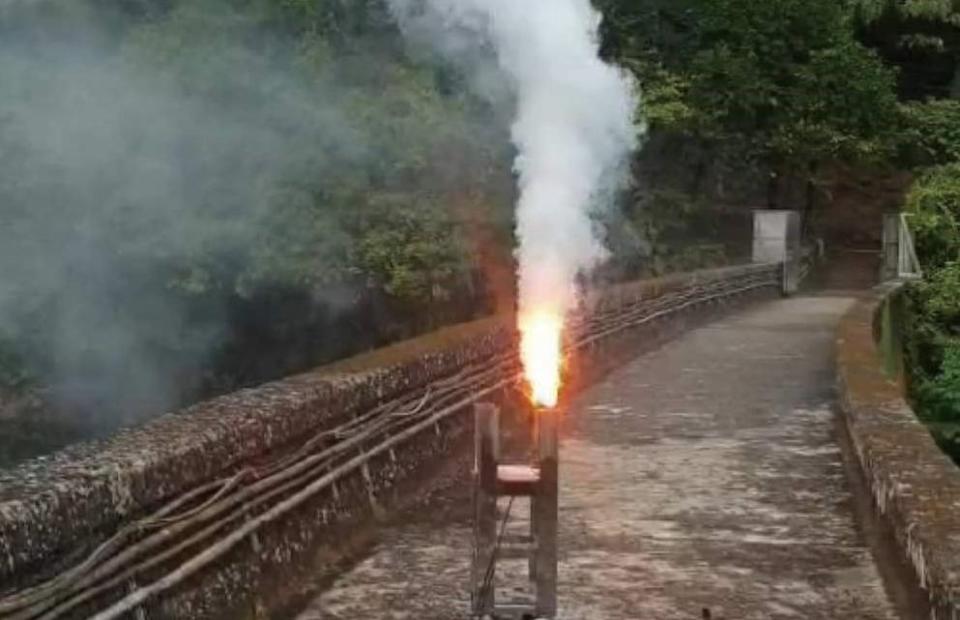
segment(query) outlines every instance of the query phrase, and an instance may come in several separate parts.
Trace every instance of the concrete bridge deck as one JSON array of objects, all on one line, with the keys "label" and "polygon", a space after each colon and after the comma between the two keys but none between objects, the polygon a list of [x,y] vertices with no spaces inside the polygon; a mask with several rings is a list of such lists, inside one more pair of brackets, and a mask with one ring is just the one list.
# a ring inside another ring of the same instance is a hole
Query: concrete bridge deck
[{"label": "concrete bridge deck", "polygon": [[[630,363],[576,398],[564,422],[561,464],[561,515],[560,618],[567,620],[663,620],[700,618],[703,607],[728,620],[773,619],[891,619],[899,617],[857,520],[833,419],[833,345],[836,322],[853,301],[850,297],[828,295],[773,301],[699,328]],[[386,529],[371,554],[337,579],[302,612],[300,620],[461,619],[466,616],[471,528],[463,510],[453,509],[449,518],[438,512]],[[447,502],[457,509],[470,500],[462,489],[453,489]],[[518,562],[515,575],[499,580],[506,585],[522,583],[524,566]],[[514,506],[514,515],[526,514],[524,507]]]}]

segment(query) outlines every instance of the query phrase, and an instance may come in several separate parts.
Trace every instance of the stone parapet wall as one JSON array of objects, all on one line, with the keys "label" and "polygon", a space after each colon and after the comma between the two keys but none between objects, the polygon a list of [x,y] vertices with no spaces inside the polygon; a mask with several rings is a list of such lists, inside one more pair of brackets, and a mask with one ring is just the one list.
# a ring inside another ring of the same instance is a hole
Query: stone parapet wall
[{"label": "stone parapet wall", "polygon": [[[124,431],[109,440],[78,445],[49,457],[39,458],[0,474],[0,585],[20,575],[56,568],[50,558],[146,511],[150,507],[254,459],[262,458],[322,429],[338,425],[356,413],[446,375],[456,368],[486,359],[512,346],[513,332],[503,319],[491,319],[443,331],[438,348],[416,341],[310,372],[220,397],[159,418],[139,428]],[[384,359],[383,366],[369,366]]]},{"label": "stone parapet wall", "polygon": [[837,338],[837,376],[843,419],[865,480],[882,517],[894,532],[899,553],[913,571],[917,583],[929,596],[932,617],[941,620],[954,620],[960,617],[958,602],[960,579],[960,470],[937,446],[927,429],[917,417],[904,397],[902,378],[890,371],[898,366],[887,362],[879,346],[885,306],[898,294],[899,285],[891,284],[876,288],[857,303],[841,321]]},{"label": "stone parapet wall", "polygon": [[[107,441],[76,446],[51,457],[38,459],[0,474],[0,603],[6,591],[36,583],[76,564],[119,528],[198,486],[296,450],[305,440],[394,398],[420,390],[471,365],[481,364],[515,350],[516,337],[510,317],[497,317],[455,327],[276,382],[231,394],[161,417],[137,429],[128,430]],[[204,572],[205,577],[174,589],[150,604],[150,617],[202,618],[258,616],[251,593],[283,590],[284,583],[271,585],[271,573],[316,554],[316,544],[350,538],[351,529],[377,516],[378,509],[390,507],[405,485],[427,465],[438,461],[469,434],[468,416],[455,416],[437,423],[433,429],[370,461],[370,465],[343,478],[336,493],[314,497],[288,516],[274,521]],[[619,286],[590,297],[585,309],[588,314],[666,295],[715,288],[734,300],[776,295],[779,265],[754,265],[705,271]],[[704,315],[714,314],[721,295],[690,307]],[[162,576],[170,565],[143,571],[135,581],[148,582]],[[122,594],[115,591],[99,598],[99,603],[114,601]],[[594,354],[606,356],[608,352],[591,345]],[[133,579],[123,589],[137,587]]]}]

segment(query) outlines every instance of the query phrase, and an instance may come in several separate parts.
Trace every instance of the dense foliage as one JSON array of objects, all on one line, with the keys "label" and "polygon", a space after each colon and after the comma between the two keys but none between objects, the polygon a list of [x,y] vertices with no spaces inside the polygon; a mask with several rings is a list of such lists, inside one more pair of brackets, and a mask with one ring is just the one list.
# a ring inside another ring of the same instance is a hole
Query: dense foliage
[{"label": "dense foliage", "polygon": [[906,342],[912,377],[912,389],[920,414],[930,422],[939,440],[956,457],[960,457],[960,367],[960,162],[934,168],[924,173],[914,185],[908,198],[908,209],[921,263],[926,273],[923,281],[910,287],[907,294],[908,328]]},{"label": "dense foliage", "polygon": [[0,257],[5,268],[0,287],[0,374],[8,390],[23,385],[24,368],[55,388],[52,399],[59,407],[95,412],[105,425],[174,405],[200,395],[270,378],[491,308],[481,275],[491,262],[510,263],[511,152],[502,113],[454,84],[448,70],[410,58],[383,2],[228,0],[152,3],[48,0],[5,7],[0,31]]},{"label": "dense foliage", "polygon": [[[0,405],[37,392],[73,419],[109,427],[204,395],[266,380],[444,323],[511,305],[513,179],[509,139],[510,103],[478,96],[457,69],[405,44],[383,0],[43,0],[0,6],[0,265]],[[594,0],[603,13],[602,53],[637,76],[650,133],[619,211],[601,218],[612,253],[610,278],[688,268],[738,259],[748,251],[751,207],[813,208],[828,198],[824,173],[839,165],[943,165],[960,156],[960,106],[949,100],[897,102],[918,69],[898,56],[907,48],[949,63],[956,54],[956,11],[952,3],[882,0]],[[943,265],[921,294],[937,330],[930,342],[952,338],[936,291],[951,291],[951,247],[944,212],[955,214],[955,168],[942,168],[925,176],[911,197],[925,251]],[[941,347],[923,364],[931,381],[953,382],[951,347]]]},{"label": "dense foliage", "polygon": [[900,67],[899,85],[901,95],[908,99],[920,100],[932,97],[960,97],[960,4],[955,0],[851,0],[855,15],[864,29],[865,38],[881,52],[888,61]]},{"label": "dense foliage", "polygon": [[960,160],[960,100],[950,99],[933,99],[923,102],[911,102],[900,105],[901,129],[898,135],[899,142],[897,145],[900,162],[909,166],[927,166]]},{"label": "dense foliage", "polygon": [[[723,205],[743,212],[743,206],[814,209],[818,200],[824,201],[823,174],[838,163],[865,164],[884,162],[895,150],[891,135],[900,122],[895,91],[895,72],[857,40],[853,17],[846,6],[833,0],[772,0],[764,3],[747,0],[700,0],[627,2],[619,0],[600,0],[605,12],[605,52],[636,72],[644,85],[645,112],[654,131],[637,164],[640,183],[627,217],[643,230],[664,231],[664,235],[648,239],[653,247],[672,245],[685,236],[676,229],[684,219],[689,222],[685,237],[710,243],[727,235],[719,229],[704,239],[702,221],[723,221],[714,214]],[[661,214],[682,201],[686,215],[665,221]]]}]

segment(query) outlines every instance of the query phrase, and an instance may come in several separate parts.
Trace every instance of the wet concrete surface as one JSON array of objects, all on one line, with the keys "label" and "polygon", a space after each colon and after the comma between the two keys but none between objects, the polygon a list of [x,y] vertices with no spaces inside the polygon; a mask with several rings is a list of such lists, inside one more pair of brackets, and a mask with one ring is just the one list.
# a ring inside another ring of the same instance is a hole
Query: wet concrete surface
[{"label": "wet concrete surface", "polygon": [[[561,549],[559,618],[566,620],[696,620],[708,608],[714,619],[893,619],[899,617],[858,525],[833,420],[833,342],[835,325],[853,299],[820,295],[770,302],[695,330],[621,368],[579,396],[566,413],[561,451]],[[385,529],[372,552],[331,584],[300,614],[299,620],[412,619],[450,620],[467,618],[470,549],[469,492],[455,484],[424,516]],[[513,560],[498,577],[500,599],[511,598],[512,588],[525,586],[525,562]],[[518,501],[512,508],[511,529],[523,530],[527,507]]]}]

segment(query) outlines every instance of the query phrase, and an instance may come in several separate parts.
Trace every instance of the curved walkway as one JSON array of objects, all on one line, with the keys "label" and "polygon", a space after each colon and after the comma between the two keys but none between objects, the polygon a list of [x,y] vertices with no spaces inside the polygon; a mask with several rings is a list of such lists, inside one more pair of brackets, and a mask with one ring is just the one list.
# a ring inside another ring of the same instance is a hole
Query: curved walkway
[{"label": "curved walkway", "polygon": [[[660,349],[635,360],[580,396],[567,413],[561,456],[561,618],[565,620],[692,620],[709,607],[713,617],[731,620],[806,619],[883,620],[897,618],[871,554],[858,528],[833,421],[833,346],[835,325],[852,300],[847,297],[819,296],[771,302],[689,332]],[[404,619],[461,620],[466,616],[470,530],[468,522],[430,522],[389,528],[372,554],[339,579],[300,616],[302,620]],[[516,576],[505,583],[520,583],[524,564],[516,562]]]}]

